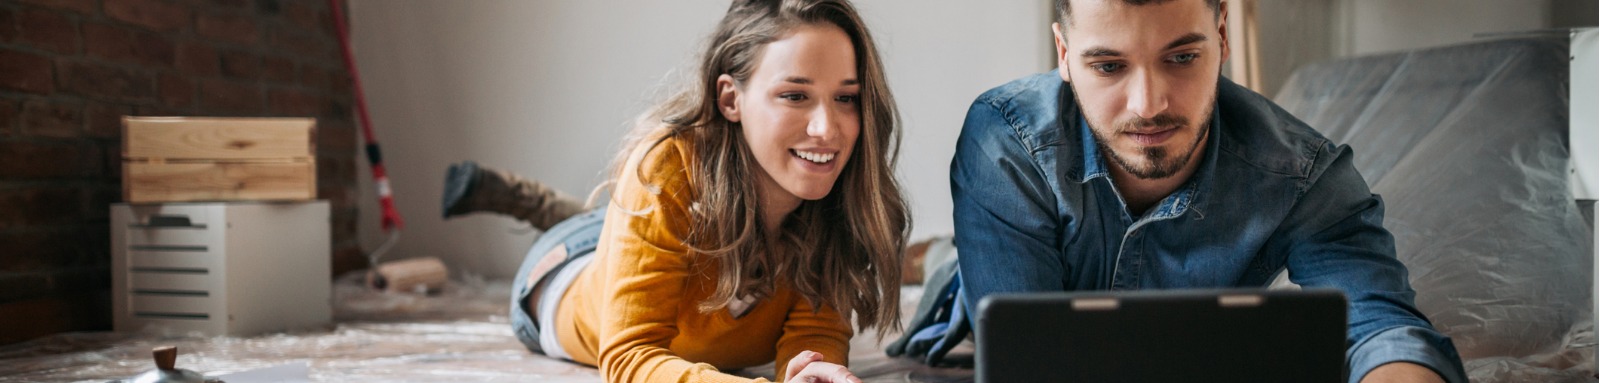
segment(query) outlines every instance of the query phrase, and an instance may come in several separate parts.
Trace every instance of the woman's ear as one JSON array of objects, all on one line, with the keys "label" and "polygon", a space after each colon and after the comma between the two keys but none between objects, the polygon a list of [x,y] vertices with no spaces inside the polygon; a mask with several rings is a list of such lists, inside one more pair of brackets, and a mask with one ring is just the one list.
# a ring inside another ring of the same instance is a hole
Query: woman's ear
[{"label": "woman's ear", "polygon": [[725,119],[731,122],[740,122],[740,117],[738,103],[738,99],[740,92],[731,76],[727,74],[722,74],[717,78],[718,96],[717,103],[719,111],[722,113]]}]

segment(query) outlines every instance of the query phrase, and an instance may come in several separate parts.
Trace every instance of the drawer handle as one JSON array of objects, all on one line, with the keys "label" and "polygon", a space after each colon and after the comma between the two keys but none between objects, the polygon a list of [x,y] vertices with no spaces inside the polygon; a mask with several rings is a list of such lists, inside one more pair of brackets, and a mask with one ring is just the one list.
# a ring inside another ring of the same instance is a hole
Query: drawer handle
[{"label": "drawer handle", "polygon": [[209,291],[192,290],[172,290],[150,289],[136,289],[132,291],[135,295],[158,296],[171,296],[194,297],[209,297]]},{"label": "drawer handle", "polygon": [[146,223],[130,225],[130,227],[145,228],[192,228],[203,229],[207,226],[203,224],[194,224],[190,218],[186,216],[170,215],[152,215]]},{"label": "drawer handle", "polygon": [[170,319],[201,320],[205,320],[209,319],[209,314],[197,313],[173,313],[151,312],[135,312],[134,316],[145,318]]},{"label": "drawer handle", "polygon": [[207,246],[197,245],[132,245],[128,247],[135,251],[153,251],[176,252],[204,252],[208,250]]},{"label": "drawer handle", "polygon": [[189,268],[167,267],[136,267],[131,269],[133,272],[148,273],[161,273],[184,274],[207,274],[209,273],[208,269],[202,268]]}]

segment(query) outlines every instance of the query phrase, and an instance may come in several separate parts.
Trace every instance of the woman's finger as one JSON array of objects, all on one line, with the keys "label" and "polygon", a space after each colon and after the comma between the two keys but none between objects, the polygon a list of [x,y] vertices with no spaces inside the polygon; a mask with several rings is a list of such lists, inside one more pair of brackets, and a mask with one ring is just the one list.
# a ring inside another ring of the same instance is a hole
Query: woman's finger
[{"label": "woman's finger", "polygon": [[862,383],[862,380],[852,374],[846,367],[836,364],[825,362],[814,362],[805,366],[799,373],[792,377],[793,381],[798,382],[855,383]]},{"label": "woman's finger", "polygon": [[816,352],[807,350],[799,353],[789,361],[787,362],[786,367],[785,381],[790,381],[804,369],[808,365],[814,362],[822,359],[822,355]]}]

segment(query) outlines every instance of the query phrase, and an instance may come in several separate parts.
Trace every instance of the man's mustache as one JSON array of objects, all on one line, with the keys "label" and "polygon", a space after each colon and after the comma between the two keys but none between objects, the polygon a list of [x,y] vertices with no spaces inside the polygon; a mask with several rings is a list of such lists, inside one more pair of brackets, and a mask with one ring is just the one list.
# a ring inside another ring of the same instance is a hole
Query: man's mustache
[{"label": "man's mustache", "polygon": [[1119,122],[1116,131],[1120,133],[1137,133],[1141,134],[1159,132],[1187,125],[1189,122],[1187,118],[1167,113],[1161,113],[1152,118],[1135,117]]}]

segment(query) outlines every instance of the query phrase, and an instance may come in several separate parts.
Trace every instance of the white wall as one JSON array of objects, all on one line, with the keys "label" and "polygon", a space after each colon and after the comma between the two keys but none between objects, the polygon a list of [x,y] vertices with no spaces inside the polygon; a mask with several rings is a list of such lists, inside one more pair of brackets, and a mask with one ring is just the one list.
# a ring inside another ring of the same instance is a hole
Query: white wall
[{"label": "white wall", "polygon": [[[438,255],[455,271],[501,278],[512,274],[537,233],[506,218],[479,215],[442,222],[439,208],[444,170],[452,162],[470,159],[533,177],[580,197],[597,185],[628,121],[658,98],[650,96],[667,72],[687,65],[698,45],[726,9],[727,0],[660,1],[350,0],[353,41],[377,136],[383,147],[398,207],[408,222],[400,243],[385,259]],[[872,0],[857,3],[877,38],[906,124],[900,172],[914,209],[914,238],[952,231],[947,171],[955,140],[969,102],[984,90],[1020,76],[1049,69],[1048,0],[993,2],[946,0]],[[363,173],[361,237],[366,248],[374,248],[382,239],[369,178]]]},{"label": "white wall", "polygon": [[1473,40],[1475,34],[1522,31],[1549,28],[1551,0],[1402,0],[1396,1],[1342,0],[1342,22],[1335,35],[1343,37],[1336,42],[1342,55],[1362,55],[1460,43]]}]

